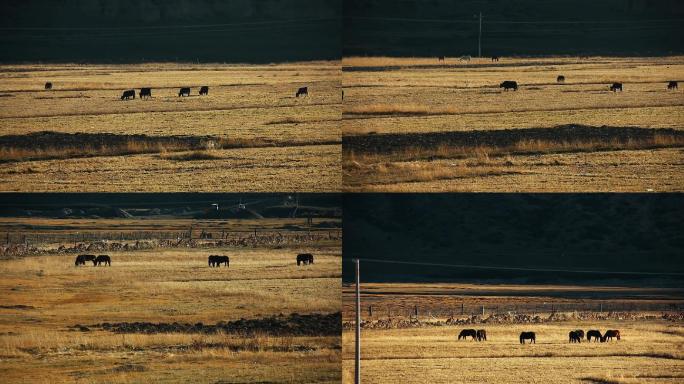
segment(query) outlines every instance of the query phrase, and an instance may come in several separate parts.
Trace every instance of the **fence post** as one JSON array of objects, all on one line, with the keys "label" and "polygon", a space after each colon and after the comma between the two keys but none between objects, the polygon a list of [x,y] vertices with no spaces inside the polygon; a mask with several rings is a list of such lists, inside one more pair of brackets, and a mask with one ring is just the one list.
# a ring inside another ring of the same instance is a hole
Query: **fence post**
[{"label": "fence post", "polygon": [[464,315],[464,304],[462,301],[461,306],[461,315]]},{"label": "fence post", "polygon": [[485,307],[486,306],[482,305],[482,316],[486,315],[485,314]]},{"label": "fence post", "polygon": [[373,316],[373,312],[372,305],[369,305],[368,308],[369,317],[372,317]]},{"label": "fence post", "polygon": [[414,314],[417,320],[418,316],[418,308],[416,304],[414,307]]}]

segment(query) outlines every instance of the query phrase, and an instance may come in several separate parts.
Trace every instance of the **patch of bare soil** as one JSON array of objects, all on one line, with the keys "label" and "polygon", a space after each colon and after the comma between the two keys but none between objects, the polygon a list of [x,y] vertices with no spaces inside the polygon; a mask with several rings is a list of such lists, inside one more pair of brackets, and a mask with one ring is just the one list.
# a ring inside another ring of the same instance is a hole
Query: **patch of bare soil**
[{"label": "patch of bare soil", "polygon": [[258,319],[243,319],[225,322],[219,322],[215,324],[192,323],[162,323],[140,322],[102,323],[89,326],[77,325],[69,328],[75,331],[87,332],[93,329],[100,329],[116,333],[142,333],[146,334],[167,333],[197,333],[212,334],[220,332],[243,335],[264,334],[279,336],[338,336],[341,332],[341,312],[326,314],[314,314],[302,315],[294,313],[287,316],[281,315]]}]

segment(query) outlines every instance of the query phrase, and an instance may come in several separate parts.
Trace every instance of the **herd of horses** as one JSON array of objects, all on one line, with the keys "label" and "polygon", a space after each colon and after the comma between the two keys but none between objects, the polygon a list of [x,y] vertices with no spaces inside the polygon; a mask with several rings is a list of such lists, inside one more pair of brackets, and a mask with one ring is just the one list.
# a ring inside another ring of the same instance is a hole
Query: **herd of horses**
[{"label": "herd of horses", "polygon": [[[517,91],[518,89],[518,83],[515,81],[508,80],[503,82],[499,86],[499,88],[503,88],[505,92],[510,89]],[[619,82],[613,82],[609,88],[611,92],[623,91],[623,84]],[[678,90],[678,81],[667,81],[667,90]],[[566,79],[564,75],[558,75],[556,79],[557,83],[561,84],[565,83]],[[470,56],[463,56],[459,59],[462,61],[470,61]],[[492,62],[498,62],[500,58],[499,56],[492,56],[491,59]],[[445,56],[438,56],[438,62],[445,62]]]},{"label": "herd of horses", "polygon": [[[586,334],[587,341],[602,342],[612,341],[614,338],[618,340],[621,339],[619,330],[607,330],[604,335],[598,330],[589,330]],[[472,329],[462,329],[458,336],[458,340],[465,340],[469,337],[471,337],[473,341],[486,341],[487,339],[486,330],[482,329],[478,330]],[[520,344],[525,344],[529,339],[529,343],[536,343],[536,333],[531,331],[526,331],[520,333],[519,340]],[[569,343],[581,343],[581,340],[585,337],[585,332],[582,330],[574,330],[569,332]]]},{"label": "herd of horses", "polygon": [[[143,100],[152,97],[152,87],[143,87],[138,94],[139,98]],[[136,98],[136,93],[134,89],[130,89],[128,90],[124,90],[120,98],[122,101]],[[179,90],[178,97],[189,97],[191,93],[191,87],[181,87]],[[308,87],[301,87],[296,91],[295,97],[299,98],[301,96],[309,96]],[[199,96],[208,95],[209,91],[209,86],[201,86],[198,92]],[[45,82],[45,90],[52,90],[53,86],[52,82]]]},{"label": "herd of horses", "polygon": [[[95,267],[103,264],[106,266],[111,266],[111,257],[107,255],[99,255],[81,254],[76,257],[75,266],[85,265],[87,261],[91,261]],[[220,255],[210,255],[208,258],[208,267],[220,267],[222,264],[229,268],[230,262],[229,256]],[[301,253],[296,256],[297,267],[301,264],[306,265],[314,263],[314,256],[310,253]]]}]

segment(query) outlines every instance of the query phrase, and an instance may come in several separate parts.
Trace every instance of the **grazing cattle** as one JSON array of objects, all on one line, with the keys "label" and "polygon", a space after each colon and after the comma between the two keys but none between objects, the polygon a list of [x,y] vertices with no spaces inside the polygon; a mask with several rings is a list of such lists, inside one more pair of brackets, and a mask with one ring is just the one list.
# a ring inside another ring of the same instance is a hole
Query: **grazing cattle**
[{"label": "grazing cattle", "polygon": [[500,84],[500,88],[504,88],[504,91],[507,91],[508,89],[512,89],[515,91],[517,91],[518,87],[518,85],[516,81],[505,81]]},{"label": "grazing cattle", "polygon": [[296,97],[299,97],[301,95],[306,95],[308,98],[308,87],[300,87],[296,93]]},{"label": "grazing cattle", "polygon": [[577,331],[570,331],[569,334],[569,342],[572,343],[581,343],[581,337]]},{"label": "grazing cattle", "polygon": [[676,81],[669,81],[668,84],[667,89],[670,90],[678,89],[678,82]]},{"label": "grazing cattle", "polygon": [[208,95],[209,89],[209,87],[207,86],[202,86],[200,89],[199,93],[200,97],[202,95]]},{"label": "grazing cattle", "polygon": [[602,336],[599,330],[589,330],[586,335],[587,336],[587,340],[590,341],[591,341],[593,336],[594,340],[595,341],[600,341],[602,337]]},{"label": "grazing cattle", "polygon": [[622,92],[623,90],[623,84],[621,83],[613,83],[610,88],[611,91],[615,92],[618,90]]},{"label": "grazing cattle", "polygon": [[314,257],[312,254],[308,253],[301,253],[303,254],[298,254],[296,258],[297,264],[299,267],[300,263],[300,262],[304,264],[305,265],[314,263]]},{"label": "grazing cattle", "polygon": [[229,267],[229,257],[227,256],[215,255],[210,255],[208,258],[208,263],[210,267],[220,267],[222,263],[223,264],[227,267]]},{"label": "grazing cattle", "polygon": [[580,338],[584,338],[585,334],[583,330],[575,330],[575,331],[579,336]]},{"label": "grazing cattle", "polygon": [[498,62],[499,60],[499,56],[492,56],[491,59],[492,62],[496,62],[494,61]]},{"label": "grazing cattle", "polygon": [[565,77],[563,75],[559,75],[557,78],[557,83],[564,83],[565,81]]},{"label": "grazing cattle", "polygon": [[190,88],[188,87],[182,87],[184,88],[180,88],[179,92],[178,97],[185,96],[190,96]]},{"label": "grazing cattle", "polygon": [[525,344],[525,340],[530,340],[530,343],[535,343],[536,345],[536,336],[535,332],[521,332],[519,339],[520,343],[521,344]]},{"label": "grazing cattle", "polygon": [[601,342],[612,341],[613,337],[620,341],[620,334],[619,330],[607,330],[605,334],[601,337]]},{"label": "grazing cattle", "polygon": [[474,329],[465,329],[460,332],[458,336],[458,340],[464,339],[465,341],[468,337],[472,337],[472,340],[477,340],[477,331]]},{"label": "grazing cattle", "polygon": [[122,95],[121,98],[121,100],[129,100],[129,98],[135,99],[135,91],[133,90],[125,90]]},{"label": "grazing cattle", "polygon": [[46,82],[44,88],[45,86],[45,90],[51,90],[52,88],[52,83],[50,82]]},{"label": "grazing cattle", "polygon": [[75,262],[75,266],[81,265],[85,265],[85,262],[88,261],[94,261],[96,257],[95,255],[81,254],[83,255],[78,255]]},{"label": "grazing cattle", "polygon": [[439,62],[444,62],[445,60],[445,56],[439,56],[438,59]]},{"label": "grazing cattle", "polygon": [[151,94],[151,88],[141,88],[139,95],[140,99],[142,99],[145,97],[149,98],[152,97]]},{"label": "grazing cattle", "polygon": [[107,265],[111,266],[111,258],[107,255],[98,255],[93,262],[95,266],[96,265],[98,266],[101,264]]},{"label": "grazing cattle", "polygon": [[478,341],[486,341],[487,339],[486,330],[482,329],[478,330],[476,336]]}]

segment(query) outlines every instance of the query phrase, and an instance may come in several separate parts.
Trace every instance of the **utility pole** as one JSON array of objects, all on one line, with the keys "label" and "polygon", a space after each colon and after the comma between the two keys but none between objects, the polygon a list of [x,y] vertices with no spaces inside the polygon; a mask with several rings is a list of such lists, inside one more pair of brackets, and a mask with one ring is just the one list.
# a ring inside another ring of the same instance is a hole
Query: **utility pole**
[{"label": "utility pole", "polygon": [[360,276],[359,259],[355,259],[356,281],[356,322],[355,355],[355,384],[361,384],[360,373],[360,354],[361,350],[360,341],[360,323],[361,319],[360,298]]},{"label": "utility pole", "polygon": [[479,16],[479,24],[478,43],[478,58],[481,58],[481,41],[482,23],[482,14],[480,11]]}]

